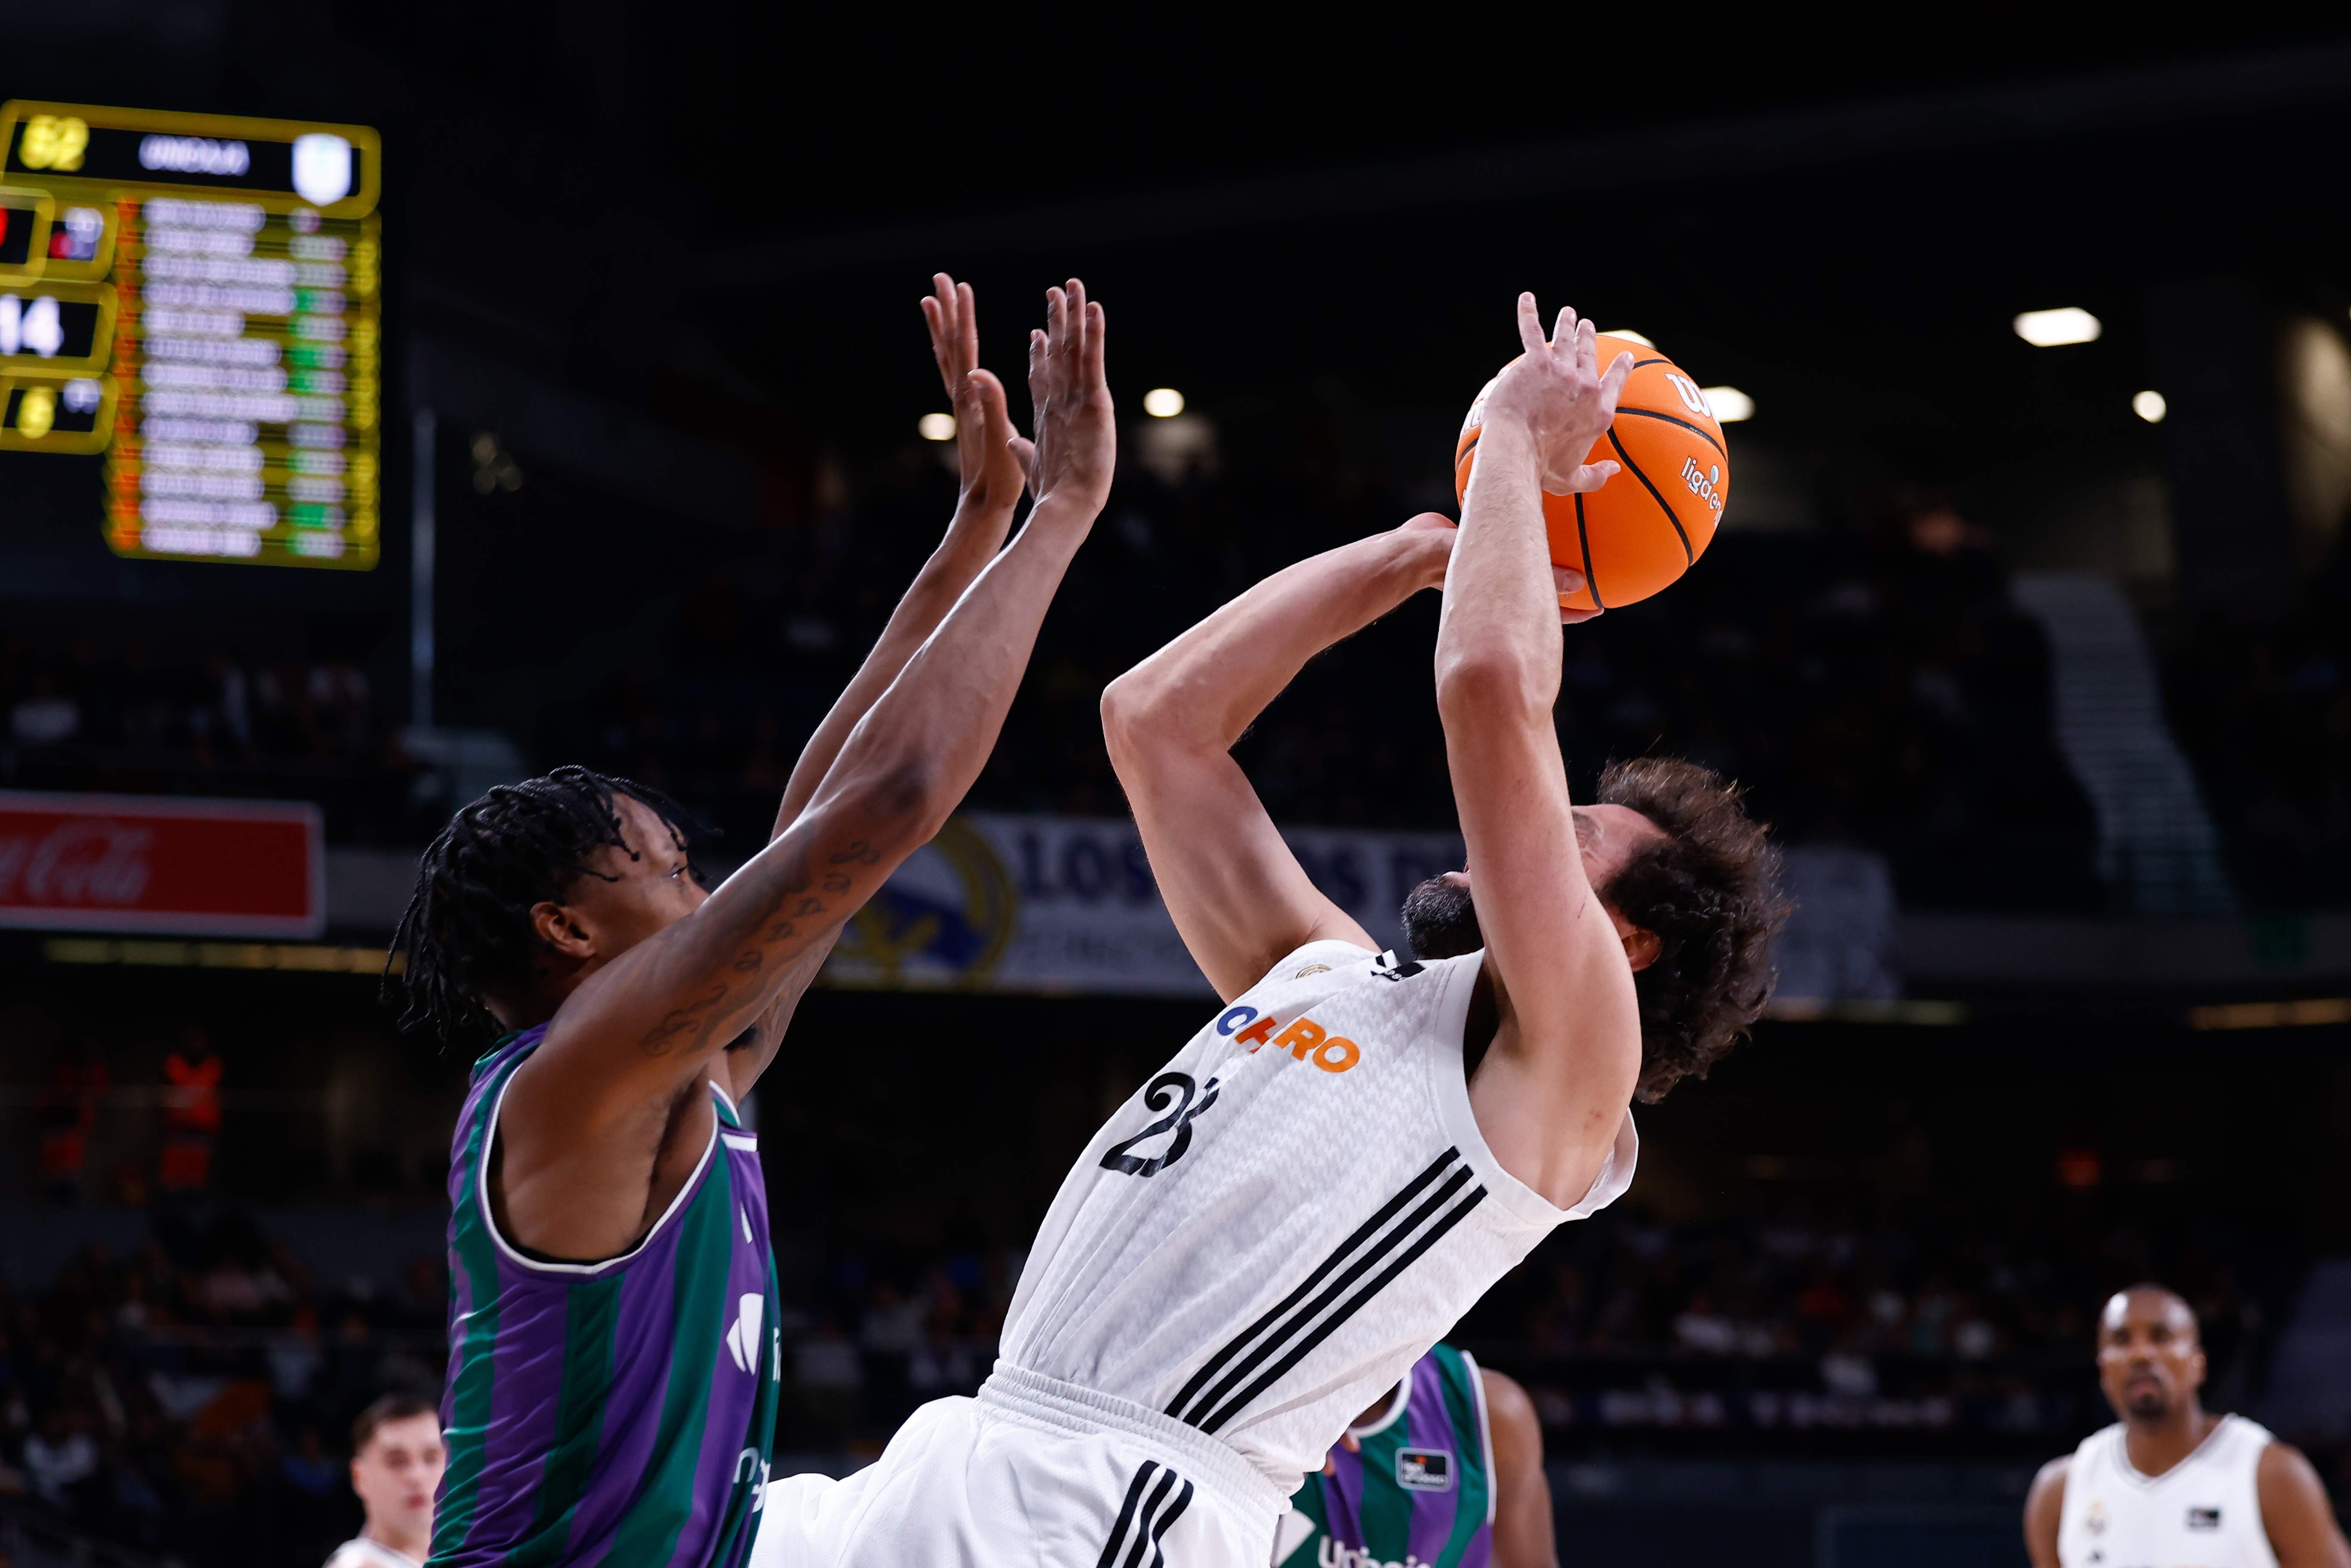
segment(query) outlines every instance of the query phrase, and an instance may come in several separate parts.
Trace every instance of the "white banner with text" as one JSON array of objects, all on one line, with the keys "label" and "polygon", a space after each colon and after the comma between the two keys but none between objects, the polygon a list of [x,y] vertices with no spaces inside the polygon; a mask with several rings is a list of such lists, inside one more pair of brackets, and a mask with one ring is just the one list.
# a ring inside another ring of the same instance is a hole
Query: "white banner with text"
[{"label": "white banner with text", "polygon": [[[932,843],[913,856],[851,922],[824,973],[830,984],[856,988],[1104,994],[1208,998],[1212,994],[1186,949],[1161,899],[1135,827],[1126,820],[972,813],[956,816]],[[1824,998],[1897,994],[1887,963],[1893,911],[1882,862],[1864,852],[1831,851],[1815,865],[1815,852],[1789,853],[1790,883],[1803,905],[1782,945],[1791,981]],[[1465,862],[1458,833],[1287,828],[1282,834],[1315,883],[1384,946],[1401,945],[1398,911],[1412,887]]]}]

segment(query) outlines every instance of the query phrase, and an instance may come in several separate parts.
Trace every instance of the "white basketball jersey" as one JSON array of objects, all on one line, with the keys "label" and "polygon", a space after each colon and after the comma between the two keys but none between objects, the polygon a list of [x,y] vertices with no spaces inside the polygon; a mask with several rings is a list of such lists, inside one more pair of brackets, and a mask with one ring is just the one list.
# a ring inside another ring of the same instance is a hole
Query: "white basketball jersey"
[{"label": "white basketball jersey", "polygon": [[2262,1452],[2273,1439],[2270,1432],[2252,1420],[2228,1415],[2188,1458],[2156,1478],[2146,1477],[2132,1467],[2125,1448],[2123,1425],[2110,1426],[2082,1441],[2067,1470],[2057,1539],[2062,1568],[2278,1568],[2264,1529],[2258,1499],[2257,1469]]},{"label": "white basketball jersey", "polygon": [[1604,1207],[1630,1185],[1638,1145],[1628,1112],[1610,1155],[1582,1203],[1562,1211],[1501,1168],[1479,1134],[1468,1103],[1462,1055],[1463,1027],[1484,955],[1416,963],[1326,940],[1300,948],[1217,1016],[1109,1120],[1061,1186],[1027,1263],[1001,1339],[1005,1362],[1165,1412],[1238,1449],[1286,1497],[1361,1411],[1384,1393],[1555,1226]]},{"label": "white basketball jersey", "polygon": [[325,1568],[421,1568],[416,1561],[392,1548],[364,1537],[357,1537],[341,1544],[325,1564]]}]

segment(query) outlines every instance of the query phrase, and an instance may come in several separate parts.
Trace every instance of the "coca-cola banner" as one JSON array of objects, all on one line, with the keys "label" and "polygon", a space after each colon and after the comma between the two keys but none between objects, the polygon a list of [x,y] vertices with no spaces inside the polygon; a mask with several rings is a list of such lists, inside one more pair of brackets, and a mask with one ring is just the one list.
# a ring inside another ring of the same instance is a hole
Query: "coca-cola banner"
[{"label": "coca-cola banner", "polygon": [[233,936],[316,936],[326,925],[321,815],[312,804],[0,791],[0,926]]}]

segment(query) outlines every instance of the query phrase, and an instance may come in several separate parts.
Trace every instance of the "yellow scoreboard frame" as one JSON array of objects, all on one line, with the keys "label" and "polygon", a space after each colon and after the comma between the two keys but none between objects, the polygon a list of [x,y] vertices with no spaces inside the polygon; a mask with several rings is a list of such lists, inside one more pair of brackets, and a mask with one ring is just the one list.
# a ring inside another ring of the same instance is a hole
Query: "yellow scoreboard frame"
[{"label": "yellow scoreboard frame", "polygon": [[117,555],[147,559],[371,569],[380,558],[381,378],[381,140],[371,127],[13,100],[0,107],[0,450],[105,456],[105,540]]}]

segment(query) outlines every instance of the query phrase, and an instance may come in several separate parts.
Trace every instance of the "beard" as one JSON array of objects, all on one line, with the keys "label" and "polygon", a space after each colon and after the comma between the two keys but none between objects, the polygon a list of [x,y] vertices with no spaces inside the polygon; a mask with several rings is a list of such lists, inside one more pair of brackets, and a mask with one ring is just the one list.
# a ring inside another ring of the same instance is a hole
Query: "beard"
[{"label": "beard", "polygon": [[1426,960],[1450,958],[1478,950],[1485,946],[1469,889],[1438,877],[1425,881],[1411,891],[1401,909],[1401,922],[1413,958]]}]

